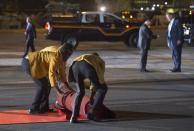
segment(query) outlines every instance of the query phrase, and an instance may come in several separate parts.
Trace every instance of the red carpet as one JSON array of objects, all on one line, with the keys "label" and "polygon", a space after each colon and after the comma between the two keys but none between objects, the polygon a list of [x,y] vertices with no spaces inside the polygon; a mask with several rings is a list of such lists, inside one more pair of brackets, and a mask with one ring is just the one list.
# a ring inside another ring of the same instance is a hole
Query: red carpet
[{"label": "red carpet", "polygon": [[[7,111],[0,111],[0,125],[7,124],[19,124],[36,123],[41,123],[58,122],[62,122],[69,121],[68,118],[69,120],[69,115],[62,112],[56,112],[43,114],[35,115],[29,115],[27,110],[9,110]],[[81,118],[80,118],[80,120],[85,120]]]}]

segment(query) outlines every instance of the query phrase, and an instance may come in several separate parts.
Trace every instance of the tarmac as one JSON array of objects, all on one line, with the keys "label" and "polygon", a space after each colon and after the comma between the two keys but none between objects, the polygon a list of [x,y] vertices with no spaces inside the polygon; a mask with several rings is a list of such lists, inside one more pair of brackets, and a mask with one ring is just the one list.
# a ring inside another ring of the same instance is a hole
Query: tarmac
[{"label": "tarmac", "polygon": [[[140,73],[138,67],[139,69],[139,50],[134,48],[127,49],[122,42],[115,43],[99,42],[83,42],[79,44],[78,49],[71,57],[68,62],[68,66],[70,65],[73,59],[77,56],[81,54],[93,52],[98,52],[103,59],[105,60],[106,64],[106,68],[105,77],[108,82],[127,81],[133,82],[154,81],[161,81],[183,79],[194,79],[194,46],[189,46],[185,43],[184,46],[182,56],[182,72],[178,73],[173,73],[169,71],[173,66],[172,61],[171,54],[170,50],[166,47],[166,37],[165,35],[166,27],[161,27],[163,28],[158,28],[154,29],[154,33],[161,35],[158,39],[152,41],[151,47],[148,58],[147,67],[151,72],[147,73]],[[0,50],[0,68],[5,67],[20,67],[23,48],[24,38],[23,30],[0,30],[1,47]],[[50,45],[56,44],[56,42],[45,40],[44,31],[46,30],[40,29],[38,31],[38,38],[35,42],[36,48],[41,49]]]},{"label": "tarmac", "polygon": [[[183,47],[182,64],[182,72],[177,73],[173,73],[169,71],[173,66],[171,58],[171,54],[168,48],[155,47],[151,49],[149,53],[147,69],[152,72],[146,73],[139,72],[139,52],[137,49],[121,50],[111,50],[95,49],[106,62],[106,66],[105,79],[109,87],[109,90],[104,103],[117,114],[117,118],[113,120],[107,120],[100,122],[85,121],[77,124],[71,124],[67,122],[38,123],[24,124],[20,124],[0,125],[0,131],[40,131],[44,130],[51,131],[55,130],[60,131],[68,130],[69,131],[108,131],[106,130],[116,131],[190,131],[194,130],[193,116],[194,112],[193,94],[194,90],[193,86],[194,74],[194,57],[193,47]],[[20,65],[23,52],[20,51],[16,52],[10,51],[12,52],[1,51],[0,56],[0,110],[28,109],[35,91],[35,86],[32,80],[28,77],[25,74],[22,70]],[[68,66],[70,65],[73,59],[81,54],[93,52],[95,50],[82,50],[78,49],[71,57],[68,62]],[[51,101],[55,101],[55,90],[52,90],[50,95]]]},{"label": "tarmac", "polygon": [[[139,52],[136,50],[132,49],[128,51],[98,51],[98,52],[105,61],[106,63],[106,68],[105,77],[107,82],[111,83],[115,83],[120,81],[137,82],[158,81],[184,80],[185,79],[194,79],[194,51],[193,53],[194,47],[184,47],[183,49],[182,60],[182,72],[174,73],[170,72],[170,70],[173,66],[171,58],[170,50],[167,48],[155,48],[151,50],[150,50],[148,58],[147,69],[151,71],[147,73],[143,73],[139,71]],[[20,68],[22,58],[21,57],[23,53],[24,52],[1,52],[0,55],[1,55],[0,62],[0,68],[7,67],[15,67]],[[68,66],[69,66],[72,62],[75,57],[81,54],[85,51],[81,51],[77,50],[73,55],[68,61],[67,67]],[[88,53],[91,51],[87,51]]]}]

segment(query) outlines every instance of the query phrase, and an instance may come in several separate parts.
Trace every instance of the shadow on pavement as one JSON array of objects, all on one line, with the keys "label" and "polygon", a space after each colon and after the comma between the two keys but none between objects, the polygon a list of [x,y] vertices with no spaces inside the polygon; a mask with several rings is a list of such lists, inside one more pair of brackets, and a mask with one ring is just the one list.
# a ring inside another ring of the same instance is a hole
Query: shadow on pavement
[{"label": "shadow on pavement", "polygon": [[110,122],[123,121],[127,121],[142,120],[151,120],[156,119],[154,120],[159,119],[170,119],[185,118],[193,118],[193,116],[189,115],[184,115],[168,114],[156,113],[140,112],[123,111],[122,111],[114,111],[116,114],[116,118],[114,119],[107,120],[103,120],[103,122]]}]

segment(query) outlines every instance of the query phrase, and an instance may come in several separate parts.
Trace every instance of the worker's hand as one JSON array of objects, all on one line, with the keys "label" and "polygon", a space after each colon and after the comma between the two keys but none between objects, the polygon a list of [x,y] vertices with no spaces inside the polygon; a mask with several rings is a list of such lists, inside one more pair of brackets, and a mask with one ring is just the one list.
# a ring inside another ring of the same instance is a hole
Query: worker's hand
[{"label": "worker's hand", "polygon": [[181,43],[181,41],[179,39],[177,42],[177,45],[180,45]]},{"label": "worker's hand", "polygon": [[71,91],[74,91],[70,86],[68,82],[65,82],[64,84],[67,89]]},{"label": "worker's hand", "polygon": [[89,103],[92,105],[94,101],[94,98],[92,97],[90,97]]},{"label": "worker's hand", "polygon": [[54,88],[56,89],[58,93],[63,94],[65,93],[57,86]]},{"label": "worker's hand", "polygon": [[60,91],[64,93],[66,92],[66,84],[62,82],[61,81],[58,85]]},{"label": "worker's hand", "polygon": [[74,91],[69,85],[67,82],[58,82],[58,87],[61,92],[65,93],[70,91]]},{"label": "worker's hand", "polygon": [[63,93],[63,95],[66,91],[66,85],[62,82],[59,81],[56,87],[56,88],[59,93]]},{"label": "worker's hand", "polygon": [[58,85],[59,89],[65,88],[65,84],[63,82],[59,82]]}]

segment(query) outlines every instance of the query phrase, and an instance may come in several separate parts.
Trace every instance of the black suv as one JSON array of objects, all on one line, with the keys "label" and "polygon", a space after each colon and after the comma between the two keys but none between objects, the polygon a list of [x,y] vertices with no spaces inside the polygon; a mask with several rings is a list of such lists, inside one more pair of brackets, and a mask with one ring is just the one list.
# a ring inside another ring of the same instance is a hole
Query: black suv
[{"label": "black suv", "polygon": [[104,12],[82,12],[81,14],[74,16],[66,16],[68,15],[62,16],[52,17],[52,18],[45,26],[48,31],[46,38],[48,39],[61,41],[61,44],[65,42],[70,41],[76,46],[78,45],[79,41],[122,41],[128,46],[133,45],[135,48],[137,45],[137,41],[139,28],[142,23],[124,20],[117,16],[113,14]]}]

